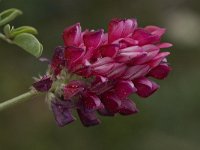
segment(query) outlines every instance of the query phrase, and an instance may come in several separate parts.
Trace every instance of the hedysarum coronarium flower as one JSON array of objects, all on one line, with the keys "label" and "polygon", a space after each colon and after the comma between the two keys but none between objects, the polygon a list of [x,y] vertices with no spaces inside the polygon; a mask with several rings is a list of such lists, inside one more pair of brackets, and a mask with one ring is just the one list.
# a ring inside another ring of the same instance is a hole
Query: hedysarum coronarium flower
[{"label": "hedysarum coronarium flower", "polygon": [[[64,46],[60,46],[56,48],[50,65],[51,71],[51,80],[53,80],[51,91],[55,96],[51,101],[52,110],[54,113],[58,125],[63,126],[75,120],[75,118],[70,111],[76,110],[83,125],[88,126],[96,125],[100,123],[97,114],[108,116],[113,116],[117,114],[126,115],[131,115],[138,112],[136,105],[130,98],[133,93],[137,94],[141,97],[147,97],[153,94],[160,86],[150,79],[152,78],[159,79],[164,79],[171,70],[166,58],[171,53],[162,50],[172,46],[172,44],[161,42],[161,38],[165,32],[165,29],[155,26],[138,27],[137,19],[114,19],[110,21],[108,28],[108,33],[105,33],[103,29],[96,30],[82,30],[79,22],[65,29],[63,33]],[[37,86],[35,82],[34,87],[38,87],[44,81],[39,81]]]}]

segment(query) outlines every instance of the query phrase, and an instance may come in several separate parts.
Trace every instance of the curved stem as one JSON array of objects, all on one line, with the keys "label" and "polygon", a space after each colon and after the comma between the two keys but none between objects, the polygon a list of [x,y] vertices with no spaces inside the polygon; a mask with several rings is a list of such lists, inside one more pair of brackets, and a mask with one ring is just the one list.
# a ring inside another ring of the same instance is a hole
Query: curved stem
[{"label": "curved stem", "polygon": [[13,44],[13,42],[4,35],[5,34],[0,33],[0,39],[1,39],[11,44]]},{"label": "curved stem", "polygon": [[0,103],[0,111],[4,110],[4,109],[8,108],[17,104],[28,100],[32,97],[39,94],[38,92],[34,91],[30,91],[14,98],[8,100],[4,102]]}]

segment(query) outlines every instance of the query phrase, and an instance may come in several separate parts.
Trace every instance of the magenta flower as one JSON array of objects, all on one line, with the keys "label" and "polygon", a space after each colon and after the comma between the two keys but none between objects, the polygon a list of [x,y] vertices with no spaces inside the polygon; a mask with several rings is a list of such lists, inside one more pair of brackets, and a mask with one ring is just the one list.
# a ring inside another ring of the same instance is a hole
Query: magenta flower
[{"label": "magenta flower", "polygon": [[63,35],[64,47],[57,47],[51,62],[51,70],[53,73],[54,82],[58,82],[54,88],[59,90],[52,91],[59,101],[54,99],[51,103],[53,111],[57,122],[61,127],[75,120],[71,113],[73,109],[77,110],[78,115],[83,125],[88,126],[96,125],[100,123],[100,121],[97,116],[97,113],[106,116],[113,116],[117,114],[126,115],[134,114],[138,112],[136,105],[129,97],[134,93],[135,93],[142,97],[147,97],[153,94],[160,87],[148,77],[152,77],[158,79],[163,79],[168,75],[171,70],[166,58],[171,53],[162,51],[160,50],[171,47],[173,44],[160,42],[162,36],[165,32],[165,29],[155,26],[149,26],[142,28],[138,26],[136,19],[113,19],[109,24],[108,29],[108,33],[104,33],[104,29],[94,30],[88,30],[82,31],[81,27],[79,23],[65,29]]}]

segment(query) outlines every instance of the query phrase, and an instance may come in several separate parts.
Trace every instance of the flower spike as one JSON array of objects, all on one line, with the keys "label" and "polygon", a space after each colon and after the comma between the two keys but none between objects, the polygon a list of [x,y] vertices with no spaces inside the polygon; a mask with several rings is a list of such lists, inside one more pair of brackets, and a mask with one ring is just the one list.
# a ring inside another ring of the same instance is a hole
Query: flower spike
[{"label": "flower spike", "polygon": [[51,102],[51,107],[58,125],[63,126],[72,122],[75,120],[71,111],[76,110],[83,125],[88,127],[90,126],[97,125],[101,122],[97,115],[98,114],[105,116],[130,115],[140,112],[129,96],[136,94],[143,98],[149,97],[151,95],[159,89],[159,85],[149,78],[162,79],[166,78],[171,70],[166,58],[170,53],[162,50],[172,46],[172,43],[161,42],[161,39],[165,32],[165,29],[155,26],[138,27],[137,19],[113,19],[109,24],[108,29],[108,33],[105,33],[103,29],[96,30],[86,30],[82,32],[80,22],[65,29],[63,33],[64,46],[57,47],[53,56],[50,67],[53,72],[54,73],[50,74],[52,78],[46,77],[33,84],[36,90],[43,92],[48,91],[52,85],[51,91],[56,96]]}]

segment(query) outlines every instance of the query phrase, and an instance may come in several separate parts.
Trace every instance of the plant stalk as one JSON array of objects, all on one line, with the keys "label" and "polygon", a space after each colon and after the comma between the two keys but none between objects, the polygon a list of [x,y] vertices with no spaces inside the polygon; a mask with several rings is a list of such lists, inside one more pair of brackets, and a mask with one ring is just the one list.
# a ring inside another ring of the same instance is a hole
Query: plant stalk
[{"label": "plant stalk", "polygon": [[4,110],[10,107],[20,103],[23,102],[24,102],[31,99],[32,97],[39,94],[39,92],[31,90],[31,91],[28,92],[18,96],[14,98],[8,100],[4,102],[0,103],[0,111]]},{"label": "plant stalk", "polygon": [[9,43],[9,44],[13,44],[13,42],[3,34],[1,32],[0,35],[0,39],[1,39]]}]

